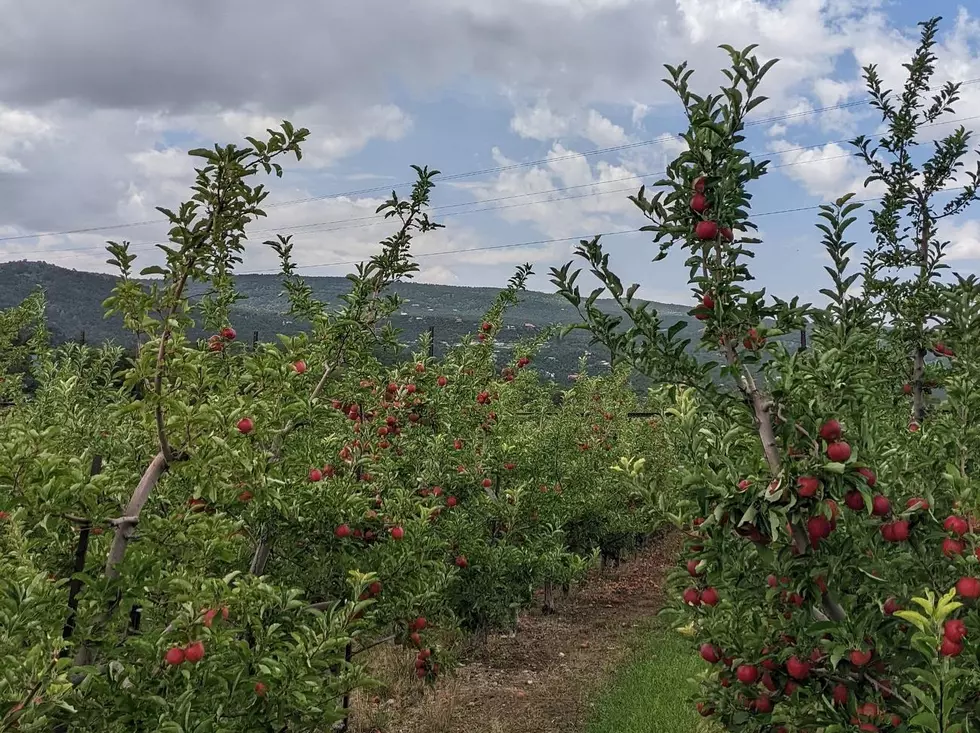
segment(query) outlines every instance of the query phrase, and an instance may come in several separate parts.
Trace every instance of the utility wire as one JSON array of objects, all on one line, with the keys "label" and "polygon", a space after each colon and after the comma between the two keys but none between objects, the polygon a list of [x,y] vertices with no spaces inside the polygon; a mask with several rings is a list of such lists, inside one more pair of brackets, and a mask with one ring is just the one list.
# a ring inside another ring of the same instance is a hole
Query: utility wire
[{"label": "utility wire", "polygon": [[[441,176],[440,180],[449,181],[501,172],[584,156],[593,156],[668,142],[677,138],[677,134],[666,134],[653,139],[595,149],[589,151],[463,172]],[[20,240],[44,236],[56,236],[131,228],[167,223],[165,219],[155,219],[109,225],[105,225],[0,237],[0,242]],[[277,202],[268,204],[265,208],[276,208],[327,199],[355,196],[413,186],[415,182],[402,182],[389,186],[380,186]],[[745,127],[755,126],[799,118],[831,111],[852,108],[870,104],[872,100],[859,100],[813,109],[779,115],[747,121]],[[961,87],[980,83],[980,77],[959,82]]]},{"label": "utility wire", "polygon": [[[377,214],[367,216],[250,230],[250,234],[289,232],[324,233],[377,226],[388,223],[383,217]],[[429,211],[436,211],[525,198],[605,185],[611,183],[630,180],[637,181],[650,177],[663,175],[667,172],[662,170],[601,181],[497,197],[489,199],[430,207]],[[497,206],[488,206],[443,214],[440,218],[444,218],[537,205],[558,203],[585,198],[594,198],[636,190],[635,186],[599,191],[590,191],[582,194]],[[848,143],[851,139],[838,139],[777,151],[757,151],[748,153],[753,156],[768,153],[782,156],[837,144]],[[99,251],[101,246],[82,246],[26,251],[18,254],[83,253]],[[830,161],[852,157],[851,153],[806,160],[800,160],[769,166],[769,170]],[[927,124],[924,128],[960,123],[980,119],[980,114]],[[130,244],[131,249],[140,250],[156,246],[157,242],[147,241]],[[347,226],[332,226],[349,223]]]},{"label": "utility wire", "polygon": [[[597,236],[605,238],[628,234],[641,233],[640,228],[617,230],[603,233],[569,237],[535,240],[509,244],[447,250],[412,255],[413,259],[466,253],[518,248],[572,241],[588,241]],[[754,214],[752,218],[757,218],[816,210],[827,204],[812,205],[782,209]],[[348,266],[359,264],[362,260],[354,260],[302,265],[298,265],[296,269],[301,270],[325,267]],[[258,275],[279,273],[281,269],[274,269],[237,272],[236,275]],[[881,200],[885,197],[880,196],[863,199],[853,200],[849,203],[867,203]],[[938,192],[947,192],[960,189],[954,187],[942,189]]]}]

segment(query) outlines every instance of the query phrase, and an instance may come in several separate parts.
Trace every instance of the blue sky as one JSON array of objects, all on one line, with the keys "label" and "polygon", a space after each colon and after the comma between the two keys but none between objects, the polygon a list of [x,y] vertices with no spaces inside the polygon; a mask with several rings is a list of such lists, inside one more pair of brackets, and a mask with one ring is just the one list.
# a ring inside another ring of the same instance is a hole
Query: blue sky
[{"label": "blue sky", "polygon": [[[438,168],[448,175],[507,168],[439,182],[433,197],[433,217],[447,228],[417,241],[421,281],[466,285],[502,285],[521,261],[535,265],[531,288],[549,291],[548,268],[570,260],[576,237],[639,228],[645,221],[625,198],[678,153],[677,143],[663,138],[683,130],[680,106],[663,83],[663,64],[689,59],[700,91],[716,91],[725,57],[717,45],[758,43],[761,58],[780,57],[762,92],[771,98],[753,117],[791,116],[783,121],[751,126],[746,147],[775,166],[751,191],[763,239],[753,268],[759,283],[777,295],[818,301],[824,263],[814,209],[778,215],[768,212],[817,206],[853,189],[862,199],[865,172],[840,141],[875,132],[878,121],[869,106],[852,106],[816,114],[813,110],[866,99],[860,68],[874,62],[890,87],[899,84],[926,12],[921,2],[906,0],[499,0],[481,5],[459,0],[370,0],[357,4],[290,3],[273,38],[242,49],[233,39],[258,35],[245,21],[257,0],[215,1],[210,13],[228,41],[208,35],[190,0],[150,7],[111,0],[94,0],[86,12],[54,11],[55,0],[20,5],[7,0],[5,9],[20,32],[1,40],[6,61],[0,82],[0,259],[41,259],[75,269],[104,269],[104,239],[129,239],[148,265],[165,226],[138,223],[158,219],[155,205],[174,206],[185,196],[192,174],[186,148],[255,134],[282,117],[313,130],[303,163],[287,164],[284,179],[270,181],[274,202],[246,254],[245,272],[275,269],[275,257],[258,243],[277,231],[294,234],[297,258],[309,275],[343,275],[350,266],[321,266],[365,257],[389,231],[370,219],[386,192],[367,190],[409,181],[411,163]],[[627,280],[641,282],[643,296],[677,303],[689,298],[681,256],[652,265],[653,246],[646,235],[627,234],[607,239],[614,264]],[[980,18],[963,3],[933,0],[927,14],[943,15],[936,81],[980,79]],[[980,254],[980,206],[945,229],[957,271],[974,271]],[[966,86],[953,118],[980,132],[980,82]],[[861,246],[869,243],[865,226],[852,229]],[[566,240],[520,247],[501,246],[543,240]],[[951,132],[951,123],[930,131],[930,136]]]}]

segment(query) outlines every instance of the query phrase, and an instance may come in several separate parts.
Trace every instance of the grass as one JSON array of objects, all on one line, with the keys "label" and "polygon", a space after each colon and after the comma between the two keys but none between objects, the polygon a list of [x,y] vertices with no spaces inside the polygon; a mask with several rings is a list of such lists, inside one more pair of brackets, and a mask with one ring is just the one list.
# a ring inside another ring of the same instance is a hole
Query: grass
[{"label": "grass", "polygon": [[720,729],[710,726],[697,713],[688,697],[697,689],[692,680],[704,666],[687,641],[678,634],[659,624],[640,637],[635,657],[611,680],[608,688],[600,694],[587,728],[587,733],[709,733]]}]

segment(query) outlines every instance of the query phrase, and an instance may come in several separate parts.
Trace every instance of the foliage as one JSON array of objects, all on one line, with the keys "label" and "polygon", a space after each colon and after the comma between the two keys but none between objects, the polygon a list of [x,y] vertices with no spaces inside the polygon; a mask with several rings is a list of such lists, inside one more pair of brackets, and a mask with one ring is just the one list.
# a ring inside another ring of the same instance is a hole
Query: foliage
[{"label": "foliage", "polygon": [[[689,358],[676,329],[661,330],[658,313],[632,303],[637,286],[623,287],[598,239],[581,243],[578,253],[603,286],[584,298],[570,264],[552,271],[560,293],[581,311],[583,326],[625,362],[669,387],[674,404],[666,410],[667,432],[684,459],[682,484],[688,499],[677,506],[661,505],[690,536],[681,568],[672,577],[678,600],[666,615],[694,635],[707,668],[702,674],[696,709],[734,731],[968,731],[977,719],[980,681],[977,663],[976,574],[975,411],[980,385],[976,368],[978,289],[975,277],[942,280],[946,243],[937,238],[936,222],[960,213],[977,199],[977,174],[963,172],[971,135],[961,128],[936,142],[931,156],[917,167],[912,152],[918,134],[952,109],[957,85],[945,85],[929,102],[924,99],[934,68],[933,46],[939,18],[923,24],[921,44],[907,67],[908,80],[898,101],[882,88],[873,66],[865,70],[869,90],[886,126],[877,147],[858,137],[854,148],[888,192],[871,217],[876,240],[859,271],[851,269],[849,233],[860,207],[850,194],[821,209],[818,228],[829,260],[825,307],[783,301],[751,288],[752,229],[747,187],[767,170],[741,149],[745,116],[765,100],[756,93],[774,60],[761,65],[752,52],[724,46],[732,61],[722,93],[702,96],[690,91],[687,64],[667,69],[690,122],[686,146],[651,197],[642,189],[633,199],[661,247],[659,260],[676,247],[687,252],[691,286],[698,300],[692,314],[705,325],[698,348],[714,352],[727,389],[711,381],[712,367]],[[812,323],[812,348],[792,353],[771,336]],[[598,311],[593,303],[605,292],[618,299],[627,321]],[[627,456],[623,468],[642,490],[643,468]],[[942,209],[935,201],[946,187],[956,194]]]},{"label": "foliage", "polygon": [[[504,370],[493,359],[505,312],[519,302],[530,267],[520,269],[486,312],[478,330],[440,359],[428,356],[424,341],[410,360],[384,361],[378,353],[399,338],[383,324],[399,304],[391,289],[413,273],[412,240],[436,227],[425,212],[436,172],[420,167],[410,199],[391,198],[382,208],[397,226],[378,253],[354,271],[343,300],[326,304],[296,275],[289,238],[272,239],[290,312],[309,320],[311,329],[251,348],[240,341],[229,317],[242,298],[233,277],[250,223],[260,216],[267,192],[254,176],[282,171],[278,159],[300,153],[308,132],[284,122],[264,140],[191,152],[202,159],[189,201],[166,214],[172,223],[163,266],[137,269],[128,243],[109,243],[110,260],[120,272],[105,312],[121,317],[139,348],[129,361],[118,346],[41,346],[40,298],[0,317],[5,340],[31,325],[39,335],[27,344],[36,389],[0,415],[0,731],[323,731],[342,720],[350,691],[373,683],[358,654],[375,644],[391,641],[418,649],[416,676],[433,681],[452,662],[437,642],[443,631],[509,626],[540,588],[579,580],[598,550],[614,551],[652,529],[657,519],[623,475],[610,469],[625,449],[646,459],[650,476],[668,480],[666,450],[646,448],[656,429],[626,416],[638,406],[625,372],[577,384],[556,404],[552,385],[530,366],[550,334],[519,343]],[[200,324],[213,333],[207,339],[190,336]]]}]

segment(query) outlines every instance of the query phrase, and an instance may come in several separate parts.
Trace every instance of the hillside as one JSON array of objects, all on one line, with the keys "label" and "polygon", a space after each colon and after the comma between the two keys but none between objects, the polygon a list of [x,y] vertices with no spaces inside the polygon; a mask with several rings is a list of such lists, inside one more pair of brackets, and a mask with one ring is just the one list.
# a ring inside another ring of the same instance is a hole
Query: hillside
[{"label": "hillside", "polygon": [[[123,330],[120,318],[103,319],[102,303],[109,296],[115,280],[111,275],[71,270],[40,262],[0,262],[0,309],[17,305],[38,286],[45,291],[48,301],[48,318],[53,340],[58,343],[83,337],[89,343],[110,340],[128,346],[132,340]],[[499,292],[498,288],[470,287],[406,283],[393,288],[406,302],[392,320],[393,325],[402,331],[404,343],[411,344],[430,327],[434,327],[437,354],[459,341],[465,333],[472,333]],[[283,314],[287,309],[278,277],[274,275],[245,275],[238,278],[239,289],[248,297],[233,309],[233,323],[242,339],[250,339],[257,330],[260,340],[271,340],[278,334],[292,334],[304,329],[305,324],[288,320]],[[530,291],[522,294],[520,304],[506,313],[503,331],[498,340],[504,353],[518,340],[533,335],[544,325],[573,323],[577,314],[564,300],[555,294]],[[588,336],[575,331],[563,341],[549,344],[539,361],[540,367],[562,382],[577,369],[577,360],[588,348]],[[335,304],[350,284],[342,277],[308,277],[316,298]],[[668,326],[684,318],[685,307],[668,304],[657,304]],[[609,357],[594,346],[595,352],[590,359],[590,369],[602,369]]]}]

